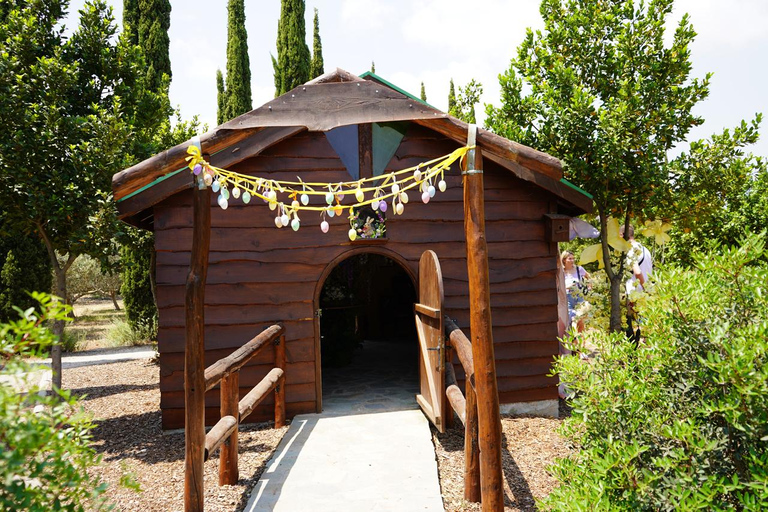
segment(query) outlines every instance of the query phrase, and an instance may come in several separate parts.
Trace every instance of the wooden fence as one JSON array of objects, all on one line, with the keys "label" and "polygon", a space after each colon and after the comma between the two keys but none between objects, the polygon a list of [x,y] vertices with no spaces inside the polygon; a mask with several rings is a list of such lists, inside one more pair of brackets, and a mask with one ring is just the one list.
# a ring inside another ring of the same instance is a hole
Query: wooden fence
[{"label": "wooden fence", "polygon": [[[285,344],[284,327],[280,325],[272,325],[230,355],[217,361],[205,369],[204,375],[206,392],[221,382],[220,395],[221,399],[220,412],[221,418],[205,437],[204,456],[205,461],[214,453],[216,449],[221,448],[219,469],[219,485],[235,485],[238,480],[238,434],[240,422],[246,417],[274,390],[275,394],[275,429],[285,425]],[[275,367],[240,400],[239,394],[239,370],[271,342],[275,347]]]}]

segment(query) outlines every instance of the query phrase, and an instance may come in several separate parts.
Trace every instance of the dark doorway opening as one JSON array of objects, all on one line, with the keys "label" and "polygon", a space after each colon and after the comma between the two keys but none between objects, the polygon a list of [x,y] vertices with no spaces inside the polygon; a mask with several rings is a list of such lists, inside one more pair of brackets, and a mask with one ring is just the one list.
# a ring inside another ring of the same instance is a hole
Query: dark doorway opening
[{"label": "dark doorway opening", "polygon": [[320,294],[320,336],[323,400],[323,409],[347,413],[386,411],[417,407],[414,396],[418,391],[418,344],[413,313],[416,291],[410,276],[396,261],[381,254],[365,253],[352,256],[339,263],[327,277]]}]

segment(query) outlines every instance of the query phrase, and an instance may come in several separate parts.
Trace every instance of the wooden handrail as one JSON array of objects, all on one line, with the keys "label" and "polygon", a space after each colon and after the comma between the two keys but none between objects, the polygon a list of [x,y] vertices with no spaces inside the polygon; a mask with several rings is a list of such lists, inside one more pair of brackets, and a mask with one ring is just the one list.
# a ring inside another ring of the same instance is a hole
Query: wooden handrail
[{"label": "wooden handrail", "polygon": [[461,329],[457,326],[453,320],[446,315],[444,318],[444,331],[449,341],[454,348],[465,373],[465,380],[470,383],[473,388],[475,388],[474,373],[474,367],[471,343]]},{"label": "wooden handrail", "polygon": [[205,369],[205,387],[206,391],[211,389],[219,383],[222,378],[238,370],[248,362],[252,358],[257,355],[262,348],[283,334],[284,330],[283,326],[278,323],[269,327],[228,356],[220,359]]},{"label": "wooden handrail", "polygon": [[446,394],[449,402],[461,421],[462,425],[466,425],[466,399],[457,384],[454,370],[452,364],[447,364],[446,367],[445,381],[446,387]]},{"label": "wooden handrail", "polygon": [[239,411],[240,421],[247,417],[253,410],[270,392],[276,388],[284,377],[284,371],[279,368],[273,368],[247,395],[240,400],[239,405]]},{"label": "wooden handrail", "polygon": [[223,416],[207,434],[205,438],[205,445],[204,458],[206,461],[238,427],[237,419],[232,416]]}]

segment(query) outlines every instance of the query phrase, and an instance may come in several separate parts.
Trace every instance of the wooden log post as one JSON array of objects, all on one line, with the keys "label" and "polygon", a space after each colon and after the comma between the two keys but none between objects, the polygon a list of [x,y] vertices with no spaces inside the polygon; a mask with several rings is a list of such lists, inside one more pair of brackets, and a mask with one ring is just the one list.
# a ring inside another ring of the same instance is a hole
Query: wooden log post
[{"label": "wooden log post", "polygon": [[[235,429],[221,447],[219,467],[219,485],[235,485],[239,479],[238,462],[238,443],[239,421],[238,421]],[[235,372],[221,379],[221,393],[220,414],[222,418],[228,416],[239,418],[239,372]]]},{"label": "wooden log post", "polygon": [[[483,511],[502,512],[504,507],[501,456],[501,426],[492,331],[488,259],[485,228],[482,156],[478,147],[467,153],[463,172],[464,182],[464,212],[470,299],[470,328],[477,399],[482,507]],[[477,127],[469,124],[468,146],[476,146]]]},{"label": "wooden log post", "polygon": [[200,175],[195,180],[193,191],[194,225],[190,267],[186,283],[185,312],[186,338],[185,357],[185,475],[184,496],[185,512],[202,512],[204,508],[204,470],[205,418],[205,399],[204,356],[205,352],[204,333],[205,322],[204,317],[205,287],[207,275],[210,241],[211,208],[210,203],[210,193]]},{"label": "wooden log post", "polygon": [[476,393],[468,378],[465,383],[466,399],[465,444],[464,449],[465,457],[464,480],[464,499],[470,502],[481,502],[480,472],[480,454],[478,436],[478,423],[477,404]]},{"label": "wooden log post", "polygon": [[275,364],[277,368],[283,371],[283,375],[275,389],[275,428],[282,428],[285,424],[285,378],[284,374],[286,363],[285,336],[281,335],[276,341],[275,350]]}]

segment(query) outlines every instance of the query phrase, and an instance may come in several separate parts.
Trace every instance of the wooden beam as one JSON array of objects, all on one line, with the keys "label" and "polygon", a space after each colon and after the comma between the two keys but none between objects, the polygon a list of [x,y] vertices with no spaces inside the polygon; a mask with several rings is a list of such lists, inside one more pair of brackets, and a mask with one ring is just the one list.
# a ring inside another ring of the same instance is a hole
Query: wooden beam
[{"label": "wooden beam", "polygon": [[441,309],[436,309],[422,304],[416,303],[414,307],[415,312],[423,314],[432,318],[439,318],[441,313]]},{"label": "wooden beam", "polygon": [[[477,398],[482,508],[484,512],[500,512],[504,509],[501,455],[501,426],[493,344],[487,243],[485,234],[484,191],[481,149],[477,148],[468,152],[464,167],[464,209],[469,289],[471,343],[474,363]],[[476,145],[477,127],[470,125],[467,146]]]},{"label": "wooden beam", "polygon": [[373,178],[373,154],[372,150],[373,144],[373,139],[372,124],[370,123],[358,124],[359,167],[359,178]]},{"label": "wooden beam", "polygon": [[444,331],[450,343],[456,352],[460,362],[464,370],[466,382],[473,388],[475,387],[474,372],[474,367],[471,344],[464,334],[462,330],[457,326],[453,320],[446,315],[444,318]]},{"label": "wooden beam", "polygon": [[[285,426],[286,413],[285,404],[285,379],[283,376],[275,389],[275,428],[280,428]],[[286,340],[285,335],[281,335],[276,341],[275,350],[275,366],[284,372],[286,367]]]},{"label": "wooden beam", "polygon": [[475,391],[472,386],[465,386],[466,394],[466,401],[465,444],[464,448],[465,456],[464,481],[464,499],[470,502],[476,503],[481,501],[480,470],[478,428],[477,399]]},{"label": "wooden beam", "polygon": [[459,418],[463,425],[466,424],[466,400],[457,383],[454,370],[452,365],[448,364],[446,367],[446,375],[445,379],[446,389],[446,394],[449,402]]},{"label": "wooden beam", "polygon": [[205,443],[205,393],[204,360],[205,351],[204,332],[205,322],[204,318],[205,286],[207,276],[210,240],[211,209],[209,191],[200,178],[193,192],[194,223],[192,247],[189,272],[187,277],[185,302],[186,306],[185,321],[186,328],[185,371],[185,473],[184,500],[186,512],[202,512],[204,507],[203,470]]}]

